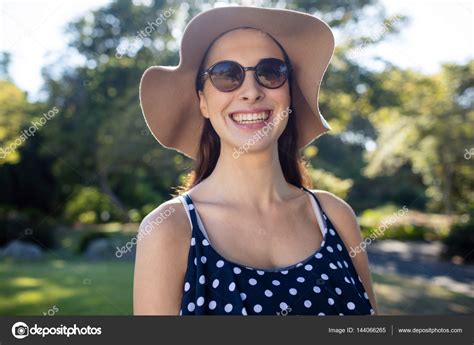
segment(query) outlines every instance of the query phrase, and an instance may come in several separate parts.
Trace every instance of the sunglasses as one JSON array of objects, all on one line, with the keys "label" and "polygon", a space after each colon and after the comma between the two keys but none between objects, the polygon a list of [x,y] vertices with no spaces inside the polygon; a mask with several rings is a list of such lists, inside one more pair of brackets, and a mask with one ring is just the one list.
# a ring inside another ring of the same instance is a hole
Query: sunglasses
[{"label": "sunglasses", "polygon": [[211,66],[201,74],[202,78],[208,77],[213,85],[221,92],[230,92],[239,88],[244,82],[246,71],[255,71],[254,76],[258,84],[269,89],[275,89],[280,87],[288,80],[290,69],[284,61],[276,58],[264,58],[258,62],[256,66],[252,67],[244,67],[235,61],[225,60],[217,62]]}]

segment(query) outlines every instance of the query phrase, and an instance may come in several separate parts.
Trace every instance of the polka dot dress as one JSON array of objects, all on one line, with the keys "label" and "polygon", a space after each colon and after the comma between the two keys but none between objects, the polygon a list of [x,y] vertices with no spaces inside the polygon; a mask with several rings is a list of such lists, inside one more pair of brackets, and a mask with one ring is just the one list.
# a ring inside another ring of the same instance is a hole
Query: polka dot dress
[{"label": "polka dot dress", "polygon": [[314,198],[313,207],[318,221],[322,222],[323,240],[319,249],[309,257],[298,263],[287,267],[271,269],[260,269],[244,266],[230,261],[220,255],[211,245],[201,220],[188,193],[184,193],[180,198],[187,211],[192,227],[192,235],[183,289],[183,294],[180,315],[351,315],[369,315],[374,313],[367,294],[353,265],[350,257],[340,237],[321,207],[314,193],[305,188],[300,187]]}]

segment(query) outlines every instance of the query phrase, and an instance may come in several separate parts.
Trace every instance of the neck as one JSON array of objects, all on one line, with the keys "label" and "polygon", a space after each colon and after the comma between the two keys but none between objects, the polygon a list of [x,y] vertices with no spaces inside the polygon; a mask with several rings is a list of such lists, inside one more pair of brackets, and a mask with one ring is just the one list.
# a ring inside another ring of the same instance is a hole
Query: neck
[{"label": "neck", "polygon": [[279,159],[277,145],[273,145],[270,149],[252,152],[250,151],[237,156],[232,154],[235,152],[227,146],[222,145],[219,159],[214,170],[211,174],[205,181],[211,185],[223,187],[214,193],[222,193],[218,198],[230,200],[233,203],[243,203],[257,210],[264,210],[269,209],[272,204],[283,200],[294,194],[296,188],[288,183],[284,176]]}]

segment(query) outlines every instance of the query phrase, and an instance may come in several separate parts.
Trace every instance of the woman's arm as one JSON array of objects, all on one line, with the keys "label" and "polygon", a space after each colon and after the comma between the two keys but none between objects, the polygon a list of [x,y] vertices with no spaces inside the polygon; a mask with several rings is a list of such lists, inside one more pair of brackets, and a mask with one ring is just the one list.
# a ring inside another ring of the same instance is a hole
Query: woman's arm
[{"label": "woman's arm", "polygon": [[135,263],[133,299],[134,315],[179,315],[183,289],[184,277],[186,272],[191,233],[189,221],[181,202],[173,199],[161,205],[145,217],[141,223],[139,230]]},{"label": "woman's arm", "polygon": [[[354,212],[350,206],[345,201],[334,195],[328,192],[315,190],[316,194],[321,202],[322,206],[332,222],[337,229],[339,235],[343,241],[349,253],[351,247],[354,248],[360,245],[363,241],[360,229]],[[352,259],[354,266],[360,277],[376,315],[378,314],[378,308],[372,284],[368,261],[367,253],[363,250],[356,254]]]}]

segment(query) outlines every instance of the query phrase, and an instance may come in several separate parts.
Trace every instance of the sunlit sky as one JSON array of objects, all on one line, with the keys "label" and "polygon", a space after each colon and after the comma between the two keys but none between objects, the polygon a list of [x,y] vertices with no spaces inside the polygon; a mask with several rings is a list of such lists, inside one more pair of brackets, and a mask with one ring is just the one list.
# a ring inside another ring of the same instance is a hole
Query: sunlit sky
[{"label": "sunlit sky", "polygon": [[[438,71],[441,63],[447,62],[464,63],[474,57],[474,1],[382,0],[389,18],[400,14],[407,15],[411,20],[401,26],[400,34],[387,40],[381,44],[369,46],[358,59],[363,63],[374,56],[380,56],[403,68],[412,68],[425,73],[434,73]],[[21,88],[27,91],[31,100],[41,99],[40,90],[43,82],[40,69],[57,61],[57,57],[63,55],[67,46],[68,38],[64,31],[66,24],[79,17],[110,2],[106,0],[63,0],[51,1],[0,0],[0,51],[9,51],[12,55],[12,62],[10,66],[10,74],[14,82]],[[71,59],[70,63],[81,63],[75,55],[66,55]],[[343,35],[336,35],[336,45],[344,40]],[[374,27],[374,36],[380,28]]]}]

